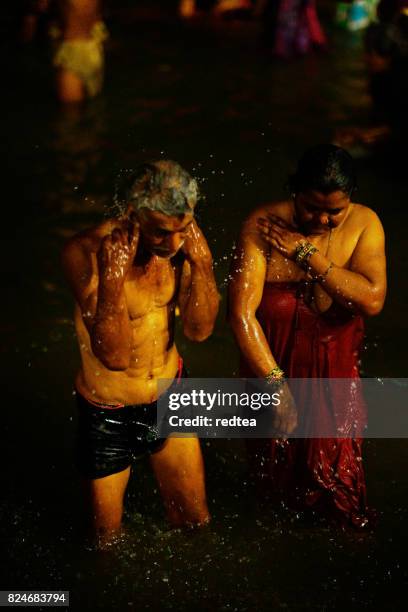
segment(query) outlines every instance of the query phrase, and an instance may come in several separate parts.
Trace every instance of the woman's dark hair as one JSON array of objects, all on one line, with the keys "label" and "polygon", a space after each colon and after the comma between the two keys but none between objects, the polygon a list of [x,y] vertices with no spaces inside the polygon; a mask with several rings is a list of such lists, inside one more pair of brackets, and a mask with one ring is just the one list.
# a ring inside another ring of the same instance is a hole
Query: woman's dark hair
[{"label": "woman's dark hair", "polygon": [[353,160],[351,156],[348,152],[341,148],[332,144],[321,144],[308,149],[304,154],[298,163],[296,173],[290,176],[288,182],[291,192],[295,193],[311,191],[317,191],[327,195],[335,191],[342,191],[350,196],[356,188],[356,180]]}]

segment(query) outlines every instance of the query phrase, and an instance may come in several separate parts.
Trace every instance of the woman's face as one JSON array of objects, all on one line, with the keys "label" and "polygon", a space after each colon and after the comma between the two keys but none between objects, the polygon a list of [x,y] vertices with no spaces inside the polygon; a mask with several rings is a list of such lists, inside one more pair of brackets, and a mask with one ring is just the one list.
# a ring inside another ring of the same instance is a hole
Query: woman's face
[{"label": "woman's face", "polygon": [[296,215],[296,222],[306,234],[322,234],[340,225],[347,215],[351,203],[349,195],[344,192],[339,190],[328,194],[324,194],[320,192],[311,190],[297,193],[294,200]]}]

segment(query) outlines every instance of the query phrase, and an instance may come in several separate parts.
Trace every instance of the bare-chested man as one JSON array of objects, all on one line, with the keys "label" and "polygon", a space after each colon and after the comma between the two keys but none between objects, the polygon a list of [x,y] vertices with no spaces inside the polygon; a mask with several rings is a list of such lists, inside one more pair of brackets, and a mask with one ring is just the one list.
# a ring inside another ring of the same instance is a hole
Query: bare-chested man
[{"label": "bare-chested man", "polygon": [[[254,211],[243,225],[230,288],[230,314],[232,326],[242,354],[244,372],[282,387],[283,399],[275,416],[277,429],[287,435],[295,431],[298,415],[305,431],[322,431],[330,423],[338,423],[338,432],[361,432],[366,418],[362,402],[348,405],[337,405],[333,398],[325,399],[323,395],[309,399],[306,406],[297,406],[297,415],[284,378],[358,378],[359,352],[363,338],[363,317],[379,314],[383,306],[386,290],[386,274],[383,227],[374,210],[352,200],[355,184],[353,161],[346,151],[333,145],[320,145],[307,151],[299,162],[296,173],[290,180],[293,195],[292,199],[266,204]],[[262,451],[255,449],[257,457],[263,456],[270,482],[283,489],[287,496],[296,496],[296,506],[328,510],[341,520],[360,528],[369,525],[365,499],[365,485],[361,457],[361,439],[345,438],[269,440]]]},{"label": "bare-chested man", "polygon": [[179,306],[184,334],[191,340],[203,342],[212,332],[218,309],[219,298],[212,269],[212,256],[206,241],[194,218],[197,195],[197,182],[176,163],[164,160],[145,165],[134,174],[126,197],[128,205],[126,213],[120,218],[112,219],[71,239],[63,250],[64,267],[76,300],[75,321],[82,362],[76,381],[79,410],[79,463],[86,480],[96,532],[104,535],[117,531],[121,524],[124,494],[129,478],[133,457],[148,453],[172,525],[205,524],[209,519],[205,493],[204,470],[199,440],[193,437],[159,439],[156,428],[157,383],[159,379],[172,379],[174,385],[183,373],[183,364],[174,341],[175,308]]}]

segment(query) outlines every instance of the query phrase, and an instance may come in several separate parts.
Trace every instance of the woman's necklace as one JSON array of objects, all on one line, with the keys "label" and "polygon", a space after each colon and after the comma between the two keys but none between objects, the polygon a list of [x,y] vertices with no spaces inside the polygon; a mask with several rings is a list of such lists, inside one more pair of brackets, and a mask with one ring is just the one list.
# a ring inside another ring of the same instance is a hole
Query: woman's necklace
[{"label": "woman's necklace", "polygon": [[332,229],[330,226],[329,233],[329,234],[327,246],[325,254],[325,257],[328,257],[329,253],[330,246],[331,242],[332,234]]}]

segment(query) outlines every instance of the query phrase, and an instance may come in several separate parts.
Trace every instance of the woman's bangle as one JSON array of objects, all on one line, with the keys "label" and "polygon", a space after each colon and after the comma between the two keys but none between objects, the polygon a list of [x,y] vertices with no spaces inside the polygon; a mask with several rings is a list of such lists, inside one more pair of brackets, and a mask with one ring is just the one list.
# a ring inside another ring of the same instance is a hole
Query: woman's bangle
[{"label": "woman's bangle", "polygon": [[280,387],[285,381],[286,380],[284,371],[278,366],[277,366],[271,370],[265,377],[266,384],[276,387]]},{"label": "woman's bangle", "polygon": [[295,260],[297,264],[305,270],[309,269],[308,262],[311,256],[319,250],[313,245],[309,242],[302,242],[296,249],[295,256]]}]

